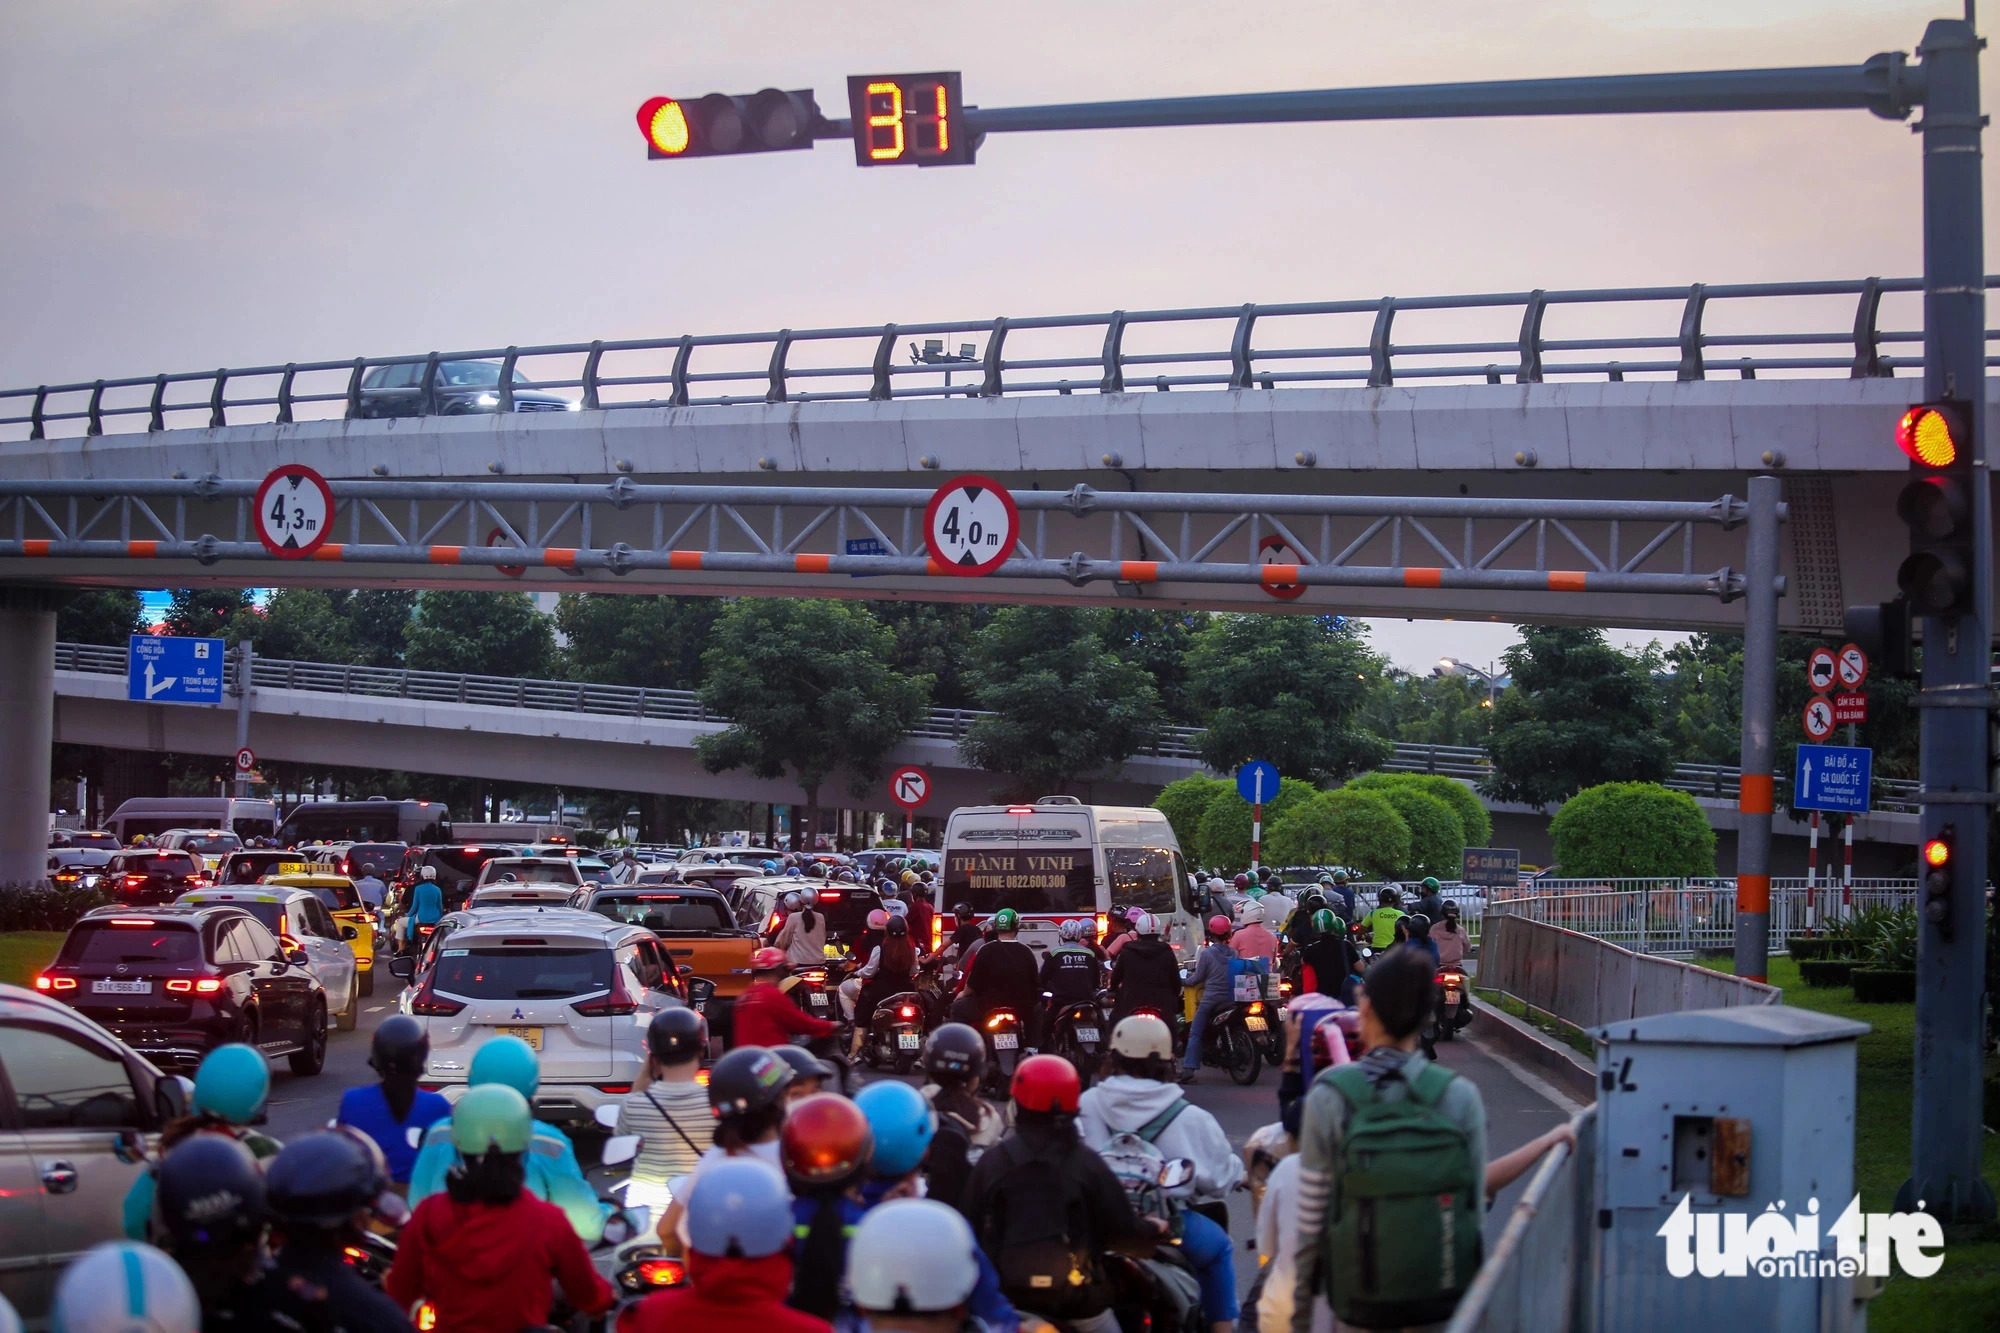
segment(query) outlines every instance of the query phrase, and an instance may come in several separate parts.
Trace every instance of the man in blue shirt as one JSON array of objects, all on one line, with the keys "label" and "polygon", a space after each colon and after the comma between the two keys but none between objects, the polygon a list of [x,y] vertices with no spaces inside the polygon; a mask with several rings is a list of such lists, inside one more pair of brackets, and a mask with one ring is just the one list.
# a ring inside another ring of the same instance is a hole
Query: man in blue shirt
[{"label": "man in blue shirt", "polygon": [[394,1182],[405,1194],[417,1155],[416,1139],[435,1122],[451,1117],[451,1104],[440,1094],[418,1088],[418,1080],[426,1070],[429,1045],[423,1026],[414,1018],[398,1014],[384,1021],[373,1035],[368,1065],[380,1076],[380,1083],[347,1089],[341,1099],[335,1123],[364,1133],[381,1148]]},{"label": "man in blue shirt", "polygon": [[363,864],[361,876],[354,880],[354,885],[357,895],[365,905],[378,911],[382,907],[386,893],[386,884],[379,878],[378,867],[373,861]]}]

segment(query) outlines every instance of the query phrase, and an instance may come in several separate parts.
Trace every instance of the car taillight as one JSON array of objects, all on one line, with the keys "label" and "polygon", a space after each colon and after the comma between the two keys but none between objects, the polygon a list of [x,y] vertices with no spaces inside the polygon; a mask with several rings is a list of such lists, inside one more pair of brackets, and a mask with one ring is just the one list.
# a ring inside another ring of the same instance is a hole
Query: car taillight
[{"label": "car taillight", "polygon": [[66,991],[75,989],[78,983],[76,979],[72,977],[43,974],[37,976],[35,983],[37,989],[43,991]]},{"label": "car taillight", "polygon": [[427,977],[411,1001],[411,1014],[425,1016],[449,1016],[457,1014],[466,1007],[464,1002],[438,996],[433,989],[433,977]]},{"label": "car taillight", "polygon": [[147,876],[140,874],[128,874],[123,877],[122,884],[127,889],[136,889],[144,886]]},{"label": "car taillight", "polygon": [[170,979],[165,982],[165,990],[171,993],[216,994],[223,988],[223,981],[218,978],[197,978],[195,979]]},{"label": "car taillight", "polygon": [[599,1091],[603,1093],[620,1095],[630,1093],[632,1089],[632,1083],[609,1083],[592,1085]]},{"label": "car taillight", "polygon": [[776,932],[780,927],[783,919],[781,913],[774,909],[766,928],[766,933]]},{"label": "car taillight", "polygon": [[575,1013],[590,1017],[631,1015],[637,1012],[636,1000],[624,989],[622,970],[613,968],[610,990],[603,996],[575,1003],[570,1006]]}]

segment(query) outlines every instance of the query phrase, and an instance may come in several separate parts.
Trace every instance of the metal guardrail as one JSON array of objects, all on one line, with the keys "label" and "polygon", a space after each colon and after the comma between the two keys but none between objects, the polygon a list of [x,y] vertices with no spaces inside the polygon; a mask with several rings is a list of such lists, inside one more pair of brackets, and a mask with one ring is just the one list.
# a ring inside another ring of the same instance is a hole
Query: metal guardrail
[{"label": "metal guardrail", "polygon": [[[1577,933],[1644,955],[1689,955],[1699,952],[1728,952],[1734,945],[1736,888],[1733,881],[1649,880],[1542,881],[1527,889],[1496,889],[1487,900],[1482,932],[1499,916],[1507,915]],[[1773,878],[1771,890],[1770,927],[1774,950],[1790,935],[1875,907],[1903,908],[1916,904],[1917,882],[1907,879],[1860,879],[1850,887],[1824,880],[1811,888],[1800,878]]]},{"label": "metal guardrail", "polygon": [[[421,366],[425,383],[437,385],[440,364],[497,361],[490,411],[514,412],[517,390],[574,390],[582,410],[771,403],[1346,385],[1381,387],[1407,381],[1492,383],[1649,376],[1689,382],[1714,374],[1887,376],[1922,367],[1918,278],[1868,278],[1815,282],[1580,289],[1149,310],[498,347],[115,378],[0,391],[0,433],[26,426],[28,440],[42,440],[53,423],[80,422],[86,436],[127,423],[157,432],[193,413],[204,426],[380,415],[414,394],[417,414],[455,410],[467,401],[429,389],[364,388],[369,371],[385,366]],[[1631,331],[1604,331],[1624,310],[1649,304],[1676,312]],[[1907,327],[1881,326],[1883,296],[1908,301]],[[954,335],[984,337],[984,347],[955,355],[943,346]],[[1397,317],[1425,325],[1415,338],[1396,338]],[[911,364],[895,364],[903,341],[909,340]],[[1545,324],[1553,316],[1566,336],[1551,336]],[[1721,309],[1727,329],[1707,323]],[[916,338],[937,342],[920,353]]]},{"label": "metal guardrail", "polygon": [[1640,953],[1572,929],[1546,923],[1495,908],[1483,920],[1477,979],[1479,987],[1496,990],[1580,1029],[1662,1013],[1782,1002],[1782,992],[1776,987],[1749,981],[1655,954]]},{"label": "metal guardrail", "polygon": [[1443,1333],[1565,1333],[1582,1326],[1591,1274],[1597,1107],[1589,1106],[1571,1118],[1575,1148],[1559,1143],[1543,1157],[1510,1213],[1501,1234]]}]

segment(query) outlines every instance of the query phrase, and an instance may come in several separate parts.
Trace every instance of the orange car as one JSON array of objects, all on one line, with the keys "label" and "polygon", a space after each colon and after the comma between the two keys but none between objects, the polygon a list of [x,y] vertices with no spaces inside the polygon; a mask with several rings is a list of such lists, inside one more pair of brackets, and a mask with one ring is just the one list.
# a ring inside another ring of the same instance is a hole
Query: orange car
[{"label": "orange car", "polygon": [[601,915],[652,930],[676,964],[713,984],[716,1004],[710,1007],[719,1018],[749,986],[751,952],[759,945],[756,936],[739,928],[722,893],[705,886],[689,884],[609,885],[591,889],[578,905]]}]

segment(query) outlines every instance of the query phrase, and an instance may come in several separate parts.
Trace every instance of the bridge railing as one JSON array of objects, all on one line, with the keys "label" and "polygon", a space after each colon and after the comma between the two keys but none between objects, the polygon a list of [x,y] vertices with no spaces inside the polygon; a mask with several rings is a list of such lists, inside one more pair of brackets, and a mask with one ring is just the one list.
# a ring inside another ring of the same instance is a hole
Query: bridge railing
[{"label": "bridge railing", "polygon": [[[1662,879],[1539,881],[1527,888],[1494,890],[1486,902],[1481,930],[1489,930],[1495,917],[1506,915],[1574,932],[1646,955],[1687,955],[1730,950],[1735,940],[1735,882]],[[1872,907],[1910,907],[1918,900],[1914,879],[1857,879],[1851,887],[1825,880],[1810,888],[1803,878],[1773,878],[1770,903],[1770,930],[1773,949],[1782,949],[1787,936],[1829,924]]]},{"label": "bridge railing", "polygon": [[1557,1144],[1541,1159],[1512,1210],[1501,1233],[1443,1333],[1566,1333],[1583,1325],[1591,1276],[1596,1107],[1591,1105],[1571,1118],[1576,1145]]},{"label": "bridge railing", "polygon": [[[1689,381],[1715,376],[1887,376],[1921,367],[1921,280],[1869,278],[1818,282],[1554,290],[1130,311],[495,347],[216,369],[0,390],[0,437],[38,439],[72,424],[81,434],[332,418],[583,409],[1189,390],[1650,378]],[[489,363],[469,376],[484,383],[465,393],[466,362]]]},{"label": "bridge railing", "polygon": [[1493,912],[1483,920],[1477,974],[1478,986],[1500,992],[1583,1030],[1602,1023],[1669,1012],[1782,1002],[1778,989],[1654,954],[1637,952],[1583,932],[1509,913]]}]

